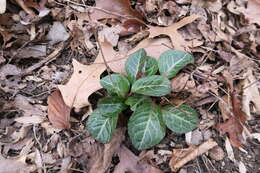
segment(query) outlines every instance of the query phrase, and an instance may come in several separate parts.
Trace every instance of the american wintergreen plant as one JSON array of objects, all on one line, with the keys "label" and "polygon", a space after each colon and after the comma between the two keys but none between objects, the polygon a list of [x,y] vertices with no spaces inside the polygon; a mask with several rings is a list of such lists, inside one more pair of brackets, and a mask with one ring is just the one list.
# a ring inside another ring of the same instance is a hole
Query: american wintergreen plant
[{"label": "american wintergreen plant", "polygon": [[197,114],[194,109],[186,105],[171,105],[161,106],[156,104],[153,97],[160,97],[171,93],[171,84],[169,79],[175,77],[180,70],[188,64],[193,63],[194,59],[192,55],[186,52],[175,50],[169,50],[161,54],[158,62],[155,58],[149,57],[144,49],[141,49],[129,56],[125,64],[125,71],[127,72],[127,76],[120,74],[112,74],[102,78],[100,82],[110,95],[110,97],[102,99],[98,104],[96,108],[87,120],[86,127],[90,134],[97,140],[103,143],[108,143],[111,139],[116,128],[119,115],[129,107],[133,113],[132,114],[128,122],[128,133],[134,147],[140,150],[149,148],[159,143],[164,137],[166,133],[166,127],[178,134],[182,134],[190,131],[197,127],[198,119]]}]

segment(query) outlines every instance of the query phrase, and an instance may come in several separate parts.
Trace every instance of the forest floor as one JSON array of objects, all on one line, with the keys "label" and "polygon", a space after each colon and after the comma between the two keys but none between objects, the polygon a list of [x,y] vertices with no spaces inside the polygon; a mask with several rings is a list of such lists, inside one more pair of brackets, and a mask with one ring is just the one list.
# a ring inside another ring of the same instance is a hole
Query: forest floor
[{"label": "forest floor", "polygon": [[[260,172],[260,13],[260,0],[130,0],[14,0],[0,0],[0,163],[0,173],[29,172],[58,172],[62,173],[79,172],[101,173],[105,172],[118,173],[160,173],[164,172],[197,173],[255,173]],[[91,137],[85,127],[86,120],[96,106],[99,99],[107,95],[98,82],[108,72],[123,73],[125,60],[128,55],[143,47],[149,56],[158,58],[161,53],[170,49],[182,50],[191,53],[195,59],[194,63],[187,66],[171,80],[172,92],[169,97],[161,100],[161,104],[186,104],[196,109],[199,114],[199,126],[191,132],[181,135],[168,131],[165,138],[157,145],[149,149],[140,151],[136,150],[131,143],[124,124],[120,125],[109,143],[101,144]],[[104,58],[100,50],[104,53]]]}]

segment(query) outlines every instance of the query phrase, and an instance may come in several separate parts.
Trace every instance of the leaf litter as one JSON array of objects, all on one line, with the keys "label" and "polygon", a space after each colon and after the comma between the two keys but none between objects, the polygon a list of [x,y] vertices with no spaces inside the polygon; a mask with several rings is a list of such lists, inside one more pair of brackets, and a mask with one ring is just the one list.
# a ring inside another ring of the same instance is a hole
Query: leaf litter
[{"label": "leaf litter", "polygon": [[[233,0],[226,2],[218,0],[213,2],[184,0],[172,1],[160,1],[156,0],[138,1],[121,0],[111,1],[70,1],[41,1],[37,2],[17,0],[0,6],[0,96],[1,100],[0,111],[0,132],[1,157],[0,172],[16,172],[12,169],[21,168],[28,172],[53,170],[67,172],[73,171],[98,172],[169,172],[173,169],[189,172],[199,171],[209,172],[208,168],[214,163],[212,169],[225,170],[232,172],[236,169],[243,173],[249,168],[254,172],[258,171],[255,161],[259,147],[259,97],[259,12],[257,11],[259,4],[258,0],[246,1]],[[121,128],[110,143],[103,145],[93,140],[84,129],[85,124],[81,119],[88,116],[92,107],[96,106],[96,100],[105,95],[99,82],[100,78],[106,70],[117,73],[125,73],[124,64],[128,55],[141,48],[145,48],[149,56],[156,58],[163,52],[170,49],[177,49],[187,51],[195,56],[195,65],[190,65],[179,73],[177,77],[172,80],[172,92],[170,97],[162,100],[162,104],[177,104],[184,103],[194,106],[201,114],[199,127],[190,134],[178,135],[170,133],[162,143],[147,151],[150,155],[150,159],[144,159],[139,152],[134,150],[129,142],[129,138]],[[176,161],[168,161],[176,159],[169,154],[163,154],[187,147],[192,148],[184,157]],[[204,150],[209,156],[203,152],[196,152],[196,149],[208,142],[208,137],[212,137],[218,144],[211,150]],[[227,158],[220,159],[223,155],[222,148],[226,148]],[[96,30],[99,30],[99,40],[93,37]],[[99,49],[103,51],[108,68],[105,64]],[[224,71],[229,71],[231,78],[227,79]],[[200,157],[203,162],[197,161]],[[205,157],[209,162],[204,162]],[[219,158],[213,157],[219,154]]]}]

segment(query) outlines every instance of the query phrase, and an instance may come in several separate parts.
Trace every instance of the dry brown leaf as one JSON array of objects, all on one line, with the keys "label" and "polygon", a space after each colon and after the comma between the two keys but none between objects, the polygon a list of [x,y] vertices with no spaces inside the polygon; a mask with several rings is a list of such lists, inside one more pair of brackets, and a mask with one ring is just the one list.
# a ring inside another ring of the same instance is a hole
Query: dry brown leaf
[{"label": "dry brown leaf", "polygon": [[70,107],[65,104],[60,91],[58,90],[56,91],[54,91],[48,98],[48,117],[53,126],[57,128],[62,129],[70,128]]},{"label": "dry brown leaf", "polygon": [[0,172],[3,173],[27,173],[32,172],[36,170],[36,166],[34,165],[29,165],[25,162],[26,158],[26,156],[20,157],[22,158],[14,159],[7,159],[0,155]]},{"label": "dry brown leaf", "polygon": [[92,173],[104,173],[109,167],[110,166],[113,155],[117,152],[124,138],[125,129],[120,128],[116,130],[115,134],[110,142],[106,144],[101,144],[91,137],[88,137],[84,139],[79,142],[76,141],[78,141],[75,137],[69,144],[69,154],[75,158],[76,158],[78,162],[84,165],[85,171],[85,172]]},{"label": "dry brown leaf", "polygon": [[94,12],[90,14],[91,19],[97,20],[107,18],[117,18],[119,19],[124,17],[131,18],[142,18],[141,14],[137,11],[131,8],[131,5],[129,0],[105,0],[107,1],[100,0],[96,0],[96,7],[98,8],[93,8]]},{"label": "dry brown leaf", "polygon": [[120,161],[116,166],[113,173],[124,173],[128,172],[135,173],[163,173],[162,171],[155,167],[144,162],[140,161],[140,158],[133,154],[129,149],[124,146],[121,146],[118,152],[118,156],[120,160]]},{"label": "dry brown leaf", "polygon": [[230,118],[225,122],[217,125],[217,128],[221,130],[222,132],[227,133],[228,133],[229,138],[232,145],[233,146],[238,148],[242,146],[241,142],[240,142],[242,138],[243,127],[239,121],[238,121],[236,117],[233,116]]},{"label": "dry brown leaf", "polygon": [[50,45],[53,45],[59,42],[66,41],[70,36],[61,22],[54,22],[46,37],[47,40],[51,40],[49,42]]},{"label": "dry brown leaf", "polygon": [[241,103],[237,95],[233,92],[231,95],[232,109],[229,115],[229,119],[223,123],[219,123],[216,128],[225,133],[228,133],[230,141],[233,146],[238,148],[242,146],[241,141],[243,140],[242,136],[243,128],[243,124],[245,123],[246,119],[246,117],[244,113],[241,109],[242,107]]},{"label": "dry brown leaf", "polygon": [[192,45],[185,41],[181,34],[179,34],[178,29],[192,22],[200,17],[199,15],[193,15],[186,17],[180,21],[168,27],[150,27],[149,31],[150,33],[149,37],[152,38],[164,34],[162,35],[167,35],[170,37],[173,48],[177,50],[186,50],[190,47],[192,47]]},{"label": "dry brown leaf", "polygon": [[252,112],[256,113],[256,114],[260,115],[260,95],[259,90],[257,86],[257,81],[253,74],[252,69],[248,69],[247,74],[246,73],[247,77],[243,80],[243,96],[242,103],[243,101],[242,108],[245,113],[246,113],[249,118],[251,118],[250,107],[251,103],[253,104],[253,108]]},{"label": "dry brown leaf", "polygon": [[27,116],[16,118],[15,117],[15,121],[23,124],[39,124],[44,121],[44,117],[42,116],[33,115],[31,116]]},{"label": "dry brown leaf", "polygon": [[195,1],[193,0],[192,3],[192,5],[197,6],[199,6],[207,9],[213,12],[217,12],[222,8],[222,4],[221,0],[216,0],[210,1],[212,0],[207,1],[203,0],[195,0]]},{"label": "dry brown leaf", "polygon": [[171,86],[173,92],[178,92],[182,91],[185,87],[190,77],[190,75],[186,73],[181,73],[175,77],[171,80],[171,84],[172,88]]},{"label": "dry brown leaf", "polygon": [[142,14],[140,13],[136,10],[132,8],[129,0],[107,0],[105,1],[101,0],[97,0],[96,3],[96,7],[93,8],[93,12],[91,13],[90,14],[90,19],[94,19],[95,20],[113,18],[119,19],[119,20],[123,23],[119,25],[122,26],[122,31],[121,29],[120,35],[127,35],[139,32],[140,30],[146,26],[142,20]]},{"label": "dry brown leaf", "polygon": [[32,57],[37,58],[46,57],[47,55],[47,46],[45,45],[32,45],[34,46],[29,46],[24,48],[15,55],[16,58],[28,58]]},{"label": "dry brown leaf", "polygon": [[221,112],[221,115],[224,121],[228,120],[230,116],[231,111],[232,109],[230,97],[229,99],[227,95],[226,95],[222,97],[221,98],[221,99],[218,104],[219,108]]},{"label": "dry brown leaf", "polygon": [[250,24],[253,23],[258,23],[256,24],[260,25],[260,0],[249,0],[247,6],[247,8],[242,10],[242,12],[245,16],[247,20],[248,20]]},{"label": "dry brown leaf", "polygon": [[174,172],[176,172],[187,163],[192,160],[208,151],[214,147],[218,145],[213,139],[209,139],[209,140],[203,143],[199,146],[198,147],[194,146],[190,146],[189,148],[183,149],[174,149],[173,152],[172,157],[169,164],[170,164],[171,170]]},{"label": "dry brown leaf", "polygon": [[31,99],[21,95],[17,95],[15,98],[14,103],[13,102],[14,106],[15,107],[22,111],[23,113],[23,117],[39,116],[39,119],[43,118],[44,112],[39,105],[34,105],[30,104],[29,100]]},{"label": "dry brown leaf", "polygon": [[95,162],[92,166],[91,164],[91,168],[89,172],[90,173],[102,173],[106,172],[106,171],[109,167],[111,163],[113,155],[117,152],[121,144],[124,139],[124,135],[125,131],[124,129],[117,129],[111,141],[108,143],[104,145],[104,149],[102,154],[97,157]]}]

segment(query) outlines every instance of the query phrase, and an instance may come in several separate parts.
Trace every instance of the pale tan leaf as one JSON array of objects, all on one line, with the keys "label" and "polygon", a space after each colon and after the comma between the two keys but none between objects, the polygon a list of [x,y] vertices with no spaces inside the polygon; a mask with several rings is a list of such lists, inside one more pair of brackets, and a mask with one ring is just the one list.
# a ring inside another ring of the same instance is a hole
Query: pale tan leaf
[{"label": "pale tan leaf", "polygon": [[[259,115],[260,115],[260,95],[259,90],[257,84],[258,84],[257,80],[254,76],[252,70],[253,69],[248,69],[248,70],[246,75],[248,76],[244,79],[243,84],[243,91],[242,108],[245,113],[246,113],[249,118],[251,118],[251,111]],[[253,106],[253,110],[250,109],[251,105],[251,102]]]},{"label": "pale tan leaf", "polygon": [[15,121],[16,121],[23,124],[39,124],[44,121],[44,117],[42,116],[34,115],[32,116],[27,116],[16,118],[15,117]]},{"label": "pale tan leaf", "polygon": [[70,118],[70,112],[71,108],[65,104],[60,91],[58,90],[56,91],[54,91],[48,98],[48,117],[53,126],[57,128],[62,129],[70,128],[70,122],[69,124]]},{"label": "pale tan leaf", "polygon": [[171,170],[174,172],[176,172],[187,163],[192,160],[208,151],[214,147],[218,145],[213,139],[209,139],[209,140],[203,143],[199,146],[198,147],[194,146],[190,146],[189,148],[183,149],[174,149],[173,152],[172,157],[169,164],[170,164]]},{"label": "pale tan leaf", "polygon": [[235,159],[234,152],[229,139],[230,138],[226,137],[225,142],[225,148],[227,152],[227,155],[230,160],[234,162],[237,161]]},{"label": "pale tan leaf", "polygon": [[258,23],[256,24],[260,25],[260,0],[248,0],[247,8],[242,10],[242,12],[245,16],[247,20],[248,18],[249,23]]},{"label": "pale tan leaf", "polygon": [[0,14],[1,14],[5,13],[6,9],[6,0],[0,0]]},{"label": "pale tan leaf", "polygon": [[239,172],[242,173],[247,173],[247,170],[243,162],[241,160],[238,165],[239,169]]},{"label": "pale tan leaf", "polygon": [[260,143],[260,133],[253,133],[252,132],[251,137],[257,139]]},{"label": "pale tan leaf", "polygon": [[26,156],[20,157],[22,158],[14,159],[7,159],[0,155],[0,172],[3,173],[27,173],[32,172],[36,170],[36,166],[34,165],[27,165],[26,161],[25,163]]},{"label": "pale tan leaf", "polygon": [[28,98],[22,95],[17,95],[15,98],[14,102],[14,106],[17,108],[22,111],[24,116],[33,116],[31,115],[36,116],[36,115],[39,116],[43,116],[44,112],[43,109],[42,111],[38,105],[34,105],[30,104],[29,100],[31,99],[29,98]]},{"label": "pale tan leaf", "polygon": [[186,42],[180,33],[178,33],[178,29],[192,22],[200,17],[201,16],[196,15],[193,15],[186,17],[180,21],[168,27],[150,27],[149,31],[150,33],[149,37],[152,38],[164,34],[162,35],[167,35],[170,37],[172,45],[176,50],[183,50],[187,49],[192,46],[191,41],[190,43]]},{"label": "pale tan leaf", "polygon": [[[59,85],[58,87],[60,90],[66,105],[70,107],[80,108],[89,105],[88,97],[94,92],[102,88],[99,82],[100,78],[100,75],[106,70],[106,66],[104,64],[101,54],[100,52],[94,63],[90,65],[84,65],[80,63],[74,59],[73,60],[72,64],[73,64],[74,71],[69,82],[65,85]],[[104,55],[108,56],[112,53]]]}]

